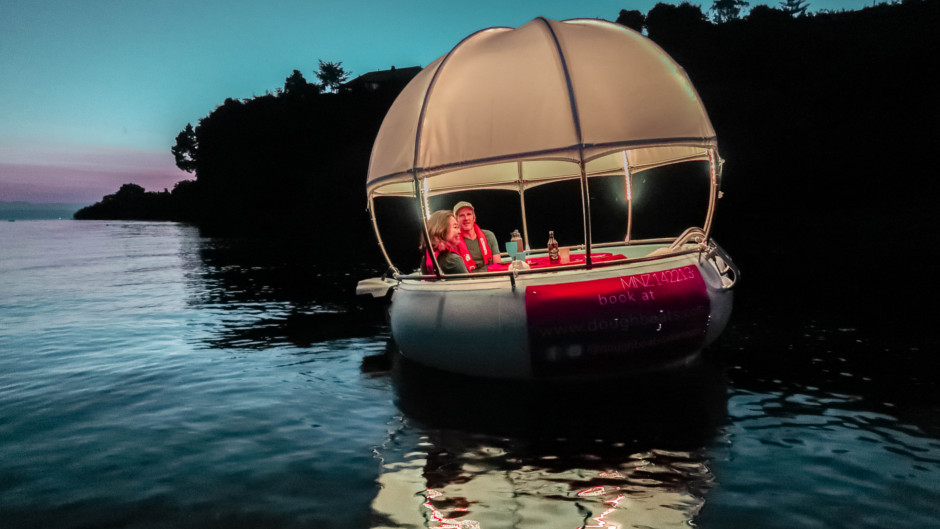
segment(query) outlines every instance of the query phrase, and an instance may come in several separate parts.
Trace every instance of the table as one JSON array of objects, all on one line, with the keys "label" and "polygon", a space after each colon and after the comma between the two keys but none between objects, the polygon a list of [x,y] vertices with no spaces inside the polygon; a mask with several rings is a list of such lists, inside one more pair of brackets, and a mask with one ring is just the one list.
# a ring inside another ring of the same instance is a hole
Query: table
[{"label": "table", "polygon": [[[532,257],[525,259],[526,263],[533,269],[582,264],[586,261],[586,255],[583,253],[571,253],[569,263],[550,264],[548,256]],[[624,255],[606,252],[592,253],[591,258],[593,263],[626,258]],[[500,264],[492,264],[487,267],[487,271],[492,272],[507,271],[511,262],[509,259],[504,259]]]}]

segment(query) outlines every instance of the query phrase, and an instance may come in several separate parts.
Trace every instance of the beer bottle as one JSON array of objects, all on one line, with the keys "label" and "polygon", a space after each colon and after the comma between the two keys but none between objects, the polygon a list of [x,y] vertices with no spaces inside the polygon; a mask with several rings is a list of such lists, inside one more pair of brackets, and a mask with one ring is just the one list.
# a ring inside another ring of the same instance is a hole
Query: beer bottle
[{"label": "beer bottle", "polygon": [[525,250],[523,240],[521,235],[518,229],[512,231],[510,242],[517,242],[517,251],[522,252]]},{"label": "beer bottle", "polygon": [[550,230],[547,246],[550,264],[560,264],[560,257],[559,246],[554,236],[554,232]]}]

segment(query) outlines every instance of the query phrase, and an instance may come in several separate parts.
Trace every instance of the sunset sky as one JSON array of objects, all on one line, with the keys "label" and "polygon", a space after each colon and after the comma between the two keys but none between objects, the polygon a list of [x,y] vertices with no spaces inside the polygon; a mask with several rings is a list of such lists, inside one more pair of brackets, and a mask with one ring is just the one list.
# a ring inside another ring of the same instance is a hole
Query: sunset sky
[{"label": "sunset sky", "polygon": [[[156,192],[192,176],[176,169],[170,150],[176,136],[189,123],[195,124],[227,98],[248,98],[281,88],[293,69],[298,69],[312,82],[318,59],[341,63],[353,76],[392,67],[425,66],[475,31],[490,26],[517,27],[540,15],[551,19],[596,18],[615,20],[621,9],[634,9],[647,13],[656,0],[532,0],[488,1],[406,0],[398,2],[367,0],[295,0],[264,2],[237,0],[0,0],[0,201],[54,202],[91,204],[128,182]],[[871,0],[810,0],[810,10],[854,10],[872,4]],[[712,2],[696,2],[706,11]],[[760,3],[779,5],[779,0]]]}]

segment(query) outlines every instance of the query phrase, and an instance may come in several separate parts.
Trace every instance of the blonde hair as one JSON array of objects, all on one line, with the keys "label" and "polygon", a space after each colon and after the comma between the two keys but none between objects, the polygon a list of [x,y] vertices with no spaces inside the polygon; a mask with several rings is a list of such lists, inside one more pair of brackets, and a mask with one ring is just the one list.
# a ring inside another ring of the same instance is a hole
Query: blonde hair
[{"label": "blonde hair", "polygon": [[[452,224],[450,220],[456,218],[450,210],[438,210],[433,213],[427,221],[427,229],[431,239],[431,244],[432,248],[437,248],[440,243],[446,240],[447,234]],[[425,242],[422,236],[421,248],[425,248]]]}]

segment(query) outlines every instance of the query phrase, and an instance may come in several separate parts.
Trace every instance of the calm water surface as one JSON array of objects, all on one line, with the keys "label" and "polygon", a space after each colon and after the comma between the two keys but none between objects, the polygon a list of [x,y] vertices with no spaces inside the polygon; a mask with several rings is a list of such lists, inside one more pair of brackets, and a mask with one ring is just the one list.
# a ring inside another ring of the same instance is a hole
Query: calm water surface
[{"label": "calm water surface", "polygon": [[305,241],[213,238],[193,227],[171,223],[34,221],[0,224],[0,527],[380,527],[479,528],[678,527],[940,527],[940,412],[936,342],[920,329],[861,310],[835,311],[831,296],[801,308],[771,300],[766,282],[742,283],[731,327],[698,365],[686,371],[565,384],[505,383],[448,376],[410,364],[395,355],[381,309],[351,295],[357,279],[376,273],[366,266],[318,267]]}]

